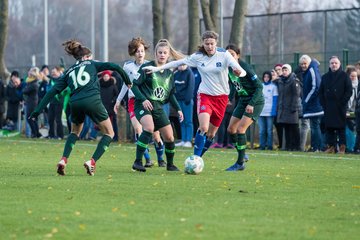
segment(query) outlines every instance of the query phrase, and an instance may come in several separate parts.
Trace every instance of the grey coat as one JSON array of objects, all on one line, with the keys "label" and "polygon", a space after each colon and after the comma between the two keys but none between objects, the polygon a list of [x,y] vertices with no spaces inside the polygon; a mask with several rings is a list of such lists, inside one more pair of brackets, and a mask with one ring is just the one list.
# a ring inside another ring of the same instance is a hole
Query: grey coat
[{"label": "grey coat", "polygon": [[282,76],[278,82],[278,91],[279,97],[278,95],[277,116],[277,122],[280,123],[295,124],[299,123],[299,108],[300,104],[299,103],[302,89],[301,84],[299,80],[293,72],[288,78],[283,77]]}]

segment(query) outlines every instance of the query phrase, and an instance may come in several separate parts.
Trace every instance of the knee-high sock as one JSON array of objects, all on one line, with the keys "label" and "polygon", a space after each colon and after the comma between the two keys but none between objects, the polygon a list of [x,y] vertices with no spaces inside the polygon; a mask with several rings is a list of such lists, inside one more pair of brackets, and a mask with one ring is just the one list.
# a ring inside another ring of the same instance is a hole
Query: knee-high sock
[{"label": "knee-high sock", "polygon": [[158,161],[162,161],[163,159],[164,149],[164,145],[162,141],[161,140],[158,142],[154,141],[155,151],[156,149],[157,159]]},{"label": "knee-high sock", "polygon": [[64,147],[63,155],[64,156],[62,157],[67,159],[70,155],[73,148],[77,140],[79,139],[77,135],[73,133],[71,133],[68,137]]},{"label": "knee-high sock", "polygon": [[136,160],[134,161],[141,162],[142,162],[142,156],[143,156],[145,151],[148,147],[148,145],[152,137],[152,133],[145,131],[143,131],[139,137],[137,141],[136,154]]},{"label": "knee-high sock", "polygon": [[201,131],[199,130],[198,130],[195,137],[194,150],[194,155],[201,156],[204,146],[206,138],[206,133],[199,132]]},{"label": "knee-high sock", "polygon": [[238,134],[238,140],[236,146],[236,148],[238,152],[238,156],[237,163],[239,164],[243,164],[244,160],[246,145],[246,135],[244,134]]},{"label": "knee-high sock", "polygon": [[173,142],[166,142],[164,143],[165,147],[165,153],[167,161],[168,166],[169,165],[173,165],[173,161],[175,153],[175,143]]},{"label": "knee-high sock", "polygon": [[112,138],[111,137],[107,135],[103,135],[103,136],[99,142],[95,151],[92,157],[92,158],[95,162],[101,158],[101,157],[108,148],[111,142],[112,142]]},{"label": "knee-high sock", "polygon": [[[150,156],[149,149],[147,148],[144,153],[144,157],[146,161],[149,161],[150,160]],[[137,143],[139,136],[139,134],[135,133],[135,140]]]},{"label": "knee-high sock", "polygon": [[202,152],[200,156],[203,156],[208,149],[209,149],[212,144],[214,140],[214,138],[209,139],[207,136],[206,139]]}]

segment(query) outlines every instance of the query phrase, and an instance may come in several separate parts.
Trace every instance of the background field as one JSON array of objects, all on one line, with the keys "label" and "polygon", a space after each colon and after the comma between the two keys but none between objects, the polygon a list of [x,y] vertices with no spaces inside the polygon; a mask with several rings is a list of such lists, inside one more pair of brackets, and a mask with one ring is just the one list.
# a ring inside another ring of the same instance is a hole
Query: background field
[{"label": "background field", "polygon": [[[249,151],[250,159],[244,172],[225,172],[224,169],[235,161],[236,153],[232,150],[211,149],[205,157],[205,168],[203,173],[196,176],[186,175],[182,172],[168,172],[161,168],[155,167],[144,173],[132,172],[130,168],[134,158],[135,144],[121,145],[113,144],[110,149],[98,163],[95,177],[87,176],[82,165],[84,160],[88,160],[95,148],[95,142],[78,142],[71,157],[67,170],[67,177],[56,176],[55,167],[63,149],[63,141],[14,139],[2,139],[0,141],[0,239],[278,239],[358,239],[360,234],[360,158],[355,155],[333,155],[304,153]],[[179,147],[175,157],[176,164],[183,170],[183,160],[193,151]],[[150,152],[155,156],[154,149]]]}]

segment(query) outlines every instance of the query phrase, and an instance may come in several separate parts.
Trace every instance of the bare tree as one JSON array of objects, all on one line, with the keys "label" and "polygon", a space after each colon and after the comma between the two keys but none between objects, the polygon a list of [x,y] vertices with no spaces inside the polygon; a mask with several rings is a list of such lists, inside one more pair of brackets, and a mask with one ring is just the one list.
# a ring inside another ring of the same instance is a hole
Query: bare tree
[{"label": "bare tree", "polygon": [[170,10],[174,8],[171,7],[171,1],[169,0],[163,0],[163,9],[162,14],[163,32],[163,38],[165,38],[171,41],[171,30],[170,32],[171,21]]},{"label": "bare tree", "polygon": [[4,81],[8,78],[9,74],[5,64],[4,54],[6,45],[7,34],[8,30],[8,0],[3,0],[1,1],[0,2],[0,76],[3,81]]},{"label": "bare tree", "polygon": [[200,41],[200,33],[199,14],[199,5],[198,0],[188,0],[188,9],[189,29],[189,39],[188,54],[190,54],[194,52],[197,48]]},{"label": "bare tree", "polygon": [[233,14],[231,30],[230,39],[230,43],[236,44],[239,48],[241,48],[243,43],[243,37],[245,22],[245,14],[247,9],[248,1],[249,0],[236,0]]},{"label": "bare tree", "polygon": [[218,13],[219,1],[217,0],[211,0],[213,1],[205,0],[201,0],[201,6],[204,22],[206,31],[207,30],[215,31],[219,30],[217,29],[218,23],[217,25]]},{"label": "bare tree", "polygon": [[153,20],[153,45],[155,46],[160,39],[161,39],[163,35],[162,18],[162,13],[160,0],[152,0],[152,4]]}]

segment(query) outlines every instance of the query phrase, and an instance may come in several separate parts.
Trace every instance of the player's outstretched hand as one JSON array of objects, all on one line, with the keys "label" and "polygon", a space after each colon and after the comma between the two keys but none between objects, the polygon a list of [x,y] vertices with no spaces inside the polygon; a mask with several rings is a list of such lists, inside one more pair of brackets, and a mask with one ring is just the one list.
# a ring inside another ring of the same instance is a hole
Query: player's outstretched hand
[{"label": "player's outstretched hand", "polygon": [[158,72],[160,69],[158,67],[150,66],[147,66],[143,67],[143,68],[147,74],[152,74],[150,73]]}]

